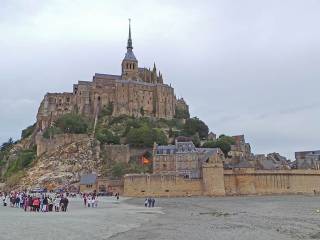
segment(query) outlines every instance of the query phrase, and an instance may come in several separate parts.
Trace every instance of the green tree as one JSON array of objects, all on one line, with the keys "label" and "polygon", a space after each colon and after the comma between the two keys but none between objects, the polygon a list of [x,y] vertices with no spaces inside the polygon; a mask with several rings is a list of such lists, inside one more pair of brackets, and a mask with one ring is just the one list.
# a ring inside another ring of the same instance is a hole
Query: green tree
[{"label": "green tree", "polygon": [[36,150],[35,148],[33,149],[28,149],[20,151],[17,155],[17,157],[14,161],[10,162],[9,166],[5,174],[5,177],[8,177],[18,172],[19,171],[24,169],[30,166],[33,161],[36,157]]},{"label": "green tree", "polygon": [[100,113],[100,116],[110,116],[112,115],[114,110],[114,106],[113,102],[109,102],[107,106],[103,107]]},{"label": "green tree", "polygon": [[196,117],[188,119],[187,120],[183,129],[184,134],[188,136],[192,136],[198,133],[200,138],[203,139],[203,138],[207,138],[209,130],[208,126],[202,121]]},{"label": "green tree", "polygon": [[119,137],[115,135],[110,131],[107,129],[101,129],[103,130],[99,130],[96,135],[97,141],[98,139],[101,143],[114,144],[119,144],[120,142],[120,141]]},{"label": "green tree", "polygon": [[231,149],[231,144],[232,146],[235,142],[233,138],[229,136],[224,135],[220,135],[218,139],[214,141],[208,141],[204,143],[202,147],[209,148],[219,148],[222,150],[226,157],[228,156],[228,153]]},{"label": "green tree", "polygon": [[64,115],[63,115],[56,121],[55,126],[59,128],[64,132],[62,133],[70,133],[81,134],[86,133],[89,125],[88,121],[83,117],[79,115],[71,113],[69,113]]},{"label": "green tree", "polygon": [[151,128],[147,126],[143,126],[139,128],[131,128],[128,133],[127,136],[127,143],[132,144],[138,146],[142,146],[149,147],[153,146],[153,143],[156,142],[162,145],[167,144],[167,138],[163,131],[161,129],[155,128]]},{"label": "green tree", "polygon": [[54,135],[63,133],[63,132],[60,128],[53,126],[52,126],[48,128],[44,131],[43,136],[43,137],[48,139],[54,137]]},{"label": "green tree", "polygon": [[36,127],[36,123],[32,125],[23,130],[22,129],[21,138],[24,139],[30,136],[34,131]]},{"label": "green tree", "polygon": [[176,107],[175,112],[175,118],[180,119],[188,119],[190,118],[190,114],[188,110],[187,109],[183,109]]},{"label": "green tree", "polygon": [[140,109],[140,112],[141,116],[144,116],[145,112],[142,106]]},{"label": "green tree", "polygon": [[201,141],[199,137],[199,134],[197,133],[193,136],[192,137],[192,141],[196,147],[200,147],[201,143]]},{"label": "green tree", "polygon": [[125,163],[118,162],[114,164],[111,170],[112,176],[115,177],[119,178],[123,176],[126,172],[126,169],[127,167]]},{"label": "green tree", "polygon": [[8,151],[9,150],[13,147],[14,143],[12,138],[9,138],[8,141],[2,144],[0,150],[4,152],[4,151]]}]

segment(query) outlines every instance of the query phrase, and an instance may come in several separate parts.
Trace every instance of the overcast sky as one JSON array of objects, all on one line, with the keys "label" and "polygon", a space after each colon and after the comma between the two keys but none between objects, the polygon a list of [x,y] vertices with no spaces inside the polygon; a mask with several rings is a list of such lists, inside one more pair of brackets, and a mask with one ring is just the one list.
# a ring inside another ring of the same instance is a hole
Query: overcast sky
[{"label": "overcast sky", "polygon": [[65,0],[1,0],[0,5],[0,109],[0,143],[11,137],[18,139],[23,128],[34,123],[39,104],[46,92],[65,92],[72,91],[72,85],[79,80],[91,80],[94,72],[120,74],[120,66],[125,53],[128,28],[128,17],[132,18],[132,32],[134,51],[140,66],[151,67],[154,61],[163,74],[165,82],[174,86],[177,96],[183,96],[190,106],[191,114],[204,120],[212,131],[218,134],[245,134],[247,140],[255,153],[278,152],[293,159],[294,151],[320,149],[320,46],[320,0],[267,0],[176,1],[171,0],[159,1],[147,1]]}]

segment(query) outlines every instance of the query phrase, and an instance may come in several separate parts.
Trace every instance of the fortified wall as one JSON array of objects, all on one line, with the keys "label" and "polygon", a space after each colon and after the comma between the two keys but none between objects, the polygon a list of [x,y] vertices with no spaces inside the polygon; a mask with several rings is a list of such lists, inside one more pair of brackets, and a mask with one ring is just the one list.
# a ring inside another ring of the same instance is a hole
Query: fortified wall
[{"label": "fortified wall", "polygon": [[145,175],[126,175],[124,181],[124,196],[141,197],[151,196],[160,197],[172,197],[195,196],[220,196],[243,195],[291,194],[313,194],[315,191],[320,193],[320,170],[265,170],[245,169],[224,170],[216,166],[204,166],[203,179],[186,179],[181,176],[164,174],[166,175],[157,174]]},{"label": "fortified wall", "polygon": [[41,134],[37,134],[36,139],[37,151],[37,155],[38,157],[44,153],[48,154],[49,155],[55,152],[57,148],[76,142],[82,141],[91,139],[90,138],[90,136],[86,134],[57,134],[52,138],[48,139],[44,138]]},{"label": "fortified wall", "polygon": [[243,169],[236,170],[224,170],[224,180],[226,195],[241,195],[262,194],[260,195],[269,194],[309,194],[320,191],[320,170],[304,170],[300,169],[292,170],[265,170]]}]

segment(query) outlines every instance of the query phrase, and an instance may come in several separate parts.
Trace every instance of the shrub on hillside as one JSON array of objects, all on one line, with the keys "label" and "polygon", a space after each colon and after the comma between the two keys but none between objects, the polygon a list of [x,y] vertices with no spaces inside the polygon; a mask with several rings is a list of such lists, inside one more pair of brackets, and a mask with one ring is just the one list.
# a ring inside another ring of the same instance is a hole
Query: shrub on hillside
[{"label": "shrub on hillside", "polygon": [[186,119],[190,118],[190,114],[188,110],[186,109],[181,109],[177,107],[176,106],[175,113],[175,118],[180,119]]},{"label": "shrub on hillside", "polygon": [[83,117],[79,115],[71,113],[63,115],[55,122],[55,126],[63,131],[63,133],[71,133],[80,134],[87,133],[89,122]]},{"label": "shrub on hillside", "polygon": [[120,142],[120,141],[119,137],[115,135],[110,131],[107,129],[101,129],[103,130],[99,130],[96,135],[97,141],[98,139],[101,143],[114,144],[119,144]]},{"label": "shrub on hillside", "polygon": [[222,150],[226,157],[227,157],[228,153],[231,149],[231,144],[232,146],[235,142],[233,138],[229,136],[224,135],[220,135],[218,139],[213,141],[208,141],[204,143],[202,147],[209,148],[219,148]]},{"label": "shrub on hillside", "polygon": [[63,133],[63,131],[59,128],[52,126],[48,128],[47,128],[43,134],[43,137],[48,139],[54,137],[54,135]]},{"label": "shrub on hillside", "polygon": [[193,136],[197,133],[198,133],[200,138],[202,139],[207,138],[209,130],[208,126],[202,121],[196,117],[188,119],[187,120],[183,128],[183,131],[184,135],[189,136]]},{"label": "shrub on hillside", "polygon": [[31,136],[34,131],[36,127],[36,123],[32,125],[23,130],[22,129],[21,138],[24,139],[28,137]]},{"label": "shrub on hillside", "polygon": [[9,177],[14,174],[21,170],[22,170],[30,166],[33,161],[36,157],[36,149],[27,149],[19,152],[17,157],[14,161],[10,163],[8,169],[5,174],[5,177]]},{"label": "shrub on hillside", "polygon": [[1,152],[5,152],[8,151],[13,147],[14,143],[12,138],[9,138],[9,140],[1,145],[0,150]]},{"label": "shrub on hillside", "polygon": [[108,105],[103,107],[100,113],[100,117],[107,116],[111,116],[113,113],[114,108],[114,104],[111,102],[110,101]]},{"label": "shrub on hillside", "polygon": [[154,143],[155,142],[161,145],[163,145],[167,144],[167,138],[163,131],[160,129],[150,128],[146,126],[142,126],[144,127],[136,128],[131,128],[128,133],[127,136],[127,143],[137,146],[150,147],[152,147]]}]

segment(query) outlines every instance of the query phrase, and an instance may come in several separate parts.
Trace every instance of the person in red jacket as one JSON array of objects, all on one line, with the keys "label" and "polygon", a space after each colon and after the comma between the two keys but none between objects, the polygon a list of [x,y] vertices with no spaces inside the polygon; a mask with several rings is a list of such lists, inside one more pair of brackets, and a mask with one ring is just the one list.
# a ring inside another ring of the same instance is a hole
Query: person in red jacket
[{"label": "person in red jacket", "polygon": [[39,198],[35,198],[33,201],[33,205],[35,209],[35,211],[39,212],[40,206],[40,199]]}]

